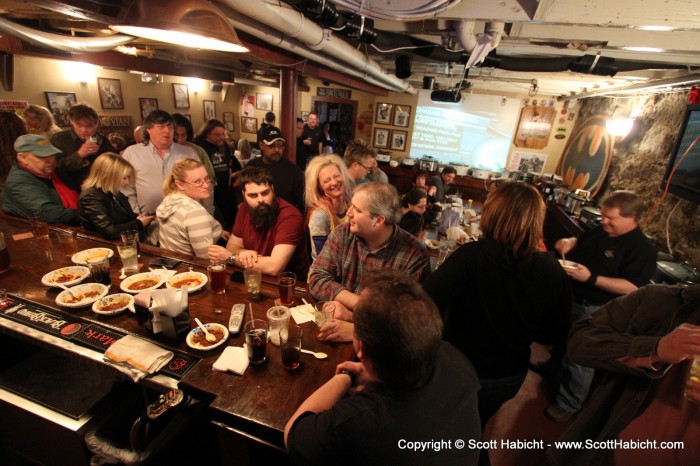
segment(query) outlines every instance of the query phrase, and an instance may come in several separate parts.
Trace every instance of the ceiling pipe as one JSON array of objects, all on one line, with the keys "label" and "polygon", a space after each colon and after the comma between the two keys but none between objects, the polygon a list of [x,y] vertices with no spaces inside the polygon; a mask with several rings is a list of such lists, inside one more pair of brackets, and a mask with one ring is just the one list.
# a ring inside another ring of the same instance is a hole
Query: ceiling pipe
[{"label": "ceiling pipe", "polygon": [[404,92],[403,88],[399,88],[390,86],[352,68],[349,68],[347,64],[331,57],[322,55],[308,47],[301,44],[297,41],[286,37],[278,31],[262,24],[252,21],[244,15],[228,9],[226,13],[233,27],[270,44],[311,60],[317,63],[344,74],[363,80],[368,83],[381,88],[397,92]]},{"label": "ceiling pipe", "polygon": [[[221,0],[221,3],[238,12],[263,24],[267,25],[280,32],[322,52],[369,76],[376,81],[385,83],[384,88],[388,85],[395,91],[415,94],[416,90],[408,83],[384,72],[379,63],[366,57],[366,55],[349,44],[326,33],[322,28],[306,18],[299,12],[286,3],[271,4],[259,1],[243,0]],[[343,72],[347,72],[346,68]]]},{"label": "ceiling pipe", "polygon": [[620,94],[632,92],[638,92],[667,87],[683,86],[700,83],[700,74],[692,74],[684,76],[673,78],[650,81],[624,86],[574,94],[567,96],[561,96],[556,100],[561,101],[567,101],[585,98],[616,94]]},{"label": "ceiling pipe", "polygon": [[0,31],[21,39],[36,45],[41,45],[66,52],[79,53],[88,53],[101,52],[111,50],[118,46],[128,44],[136,39],[131,36],[118,34],[105,37],[75,37],[44,32],[23,26],[0,17]]}]

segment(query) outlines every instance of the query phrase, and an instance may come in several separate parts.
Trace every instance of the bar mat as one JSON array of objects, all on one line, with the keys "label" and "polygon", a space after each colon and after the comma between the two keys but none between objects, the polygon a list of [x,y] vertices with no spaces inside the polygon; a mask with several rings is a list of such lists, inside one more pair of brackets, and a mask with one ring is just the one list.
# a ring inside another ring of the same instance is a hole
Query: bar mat
[{"label": "bar mat", "polygon": [[[41,308],[37,305],[25,303],[17,298],[7,299],[7,304],[0,306],[0,316],[23,324],[44,332],[103,353],[117,340],[123,337],[125,333],[115,331],[93,323],[87,323]],[[159,372],[180,381],[202,358],[171,348],[167,348],[174,353],[173,359]]]}]

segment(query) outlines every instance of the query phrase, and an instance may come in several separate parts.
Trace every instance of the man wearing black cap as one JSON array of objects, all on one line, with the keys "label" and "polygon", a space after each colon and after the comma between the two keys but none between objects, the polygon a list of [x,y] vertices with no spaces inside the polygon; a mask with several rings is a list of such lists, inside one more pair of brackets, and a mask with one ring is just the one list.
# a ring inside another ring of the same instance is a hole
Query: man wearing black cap
[{"label": "man wearing black cap", "polygon": [[259,146],[263,157],[253,158],[248,162],[247,167],[264,167],[271,173],[275,190],[275,194],[290,203],[301,212],[305,212],[304,195],[304,174],[298,167],[283,156],[285,148],[286,141],[281,132],[277,127],[271,125],[261,129]]},{"label": "man wearing black cap", "polygon": [[55,172],[56,164],[56,155],[61,153],[61,149],[54,147],[44,136],[28,134],[17,138],[14,147],[17,154],[17,161],[12,167],[7,178],[3,206],[3,210],[9,214],[27,218],[37,212],[48,223],[76,224],[80,221],[77,209],[78,194],[65,185],[58,177]]}]

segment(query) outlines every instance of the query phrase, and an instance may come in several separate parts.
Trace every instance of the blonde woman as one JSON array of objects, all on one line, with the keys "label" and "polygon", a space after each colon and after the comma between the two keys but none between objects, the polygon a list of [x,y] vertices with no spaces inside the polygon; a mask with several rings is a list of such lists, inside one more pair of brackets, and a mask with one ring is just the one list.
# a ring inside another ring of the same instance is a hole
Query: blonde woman
[{"label": "blonde woman", "polygon": [[330,233],[335,227],[347,220],[346,214],[352,194],[352,186],[345,163],[340,157],[334,154],[329,154],[315,157],[310,161],[305,173],[305,198],[307,209],[307,221],[311,242],[311,255],[314,260],[318,256]]},{"label": "blonde woman", "polygon": [[133,166],[119,155],[107,152],[97,157],[92,166],[88,176],[82,185],[82,190],[77,204],[82,225],[85,229],[96,231],[100,236],[111,240],[118,239],[121,233],[128,230],[138,230],[142,241],[146,237],[146,228],[155,217],[151,215],[138,215],[133,212],[126,196],[120,192],[120,188],[133,184]]},{"label": "blonde woman", "polygon": [[45,136],[48,140],[54,134],[62,130],[57,126],[53,117],[53,116],[47,108],[37,105],[29,105],[24,110],[24,119],[30,133]]},{"label": "blonde woman", "polygon": [[207,259],[209,246],[215,243],[222,235],[222,226],[205,209],[199,201],[209,197],[211,181],[203,164],[193,159],[183,159],[176,162],[163,184],[164,199],[156,210],[159,226],[158,234],[160,247],[173,251],[194,255],[200,258]]},{"label": "blonde woman", "polygon": [[241,166],[245,168],[245,166],[252,157],[252,149],[250,141],[246,139],[240,139],[238,143],[238,149],[234,152],[235,157],[240,161]]}]

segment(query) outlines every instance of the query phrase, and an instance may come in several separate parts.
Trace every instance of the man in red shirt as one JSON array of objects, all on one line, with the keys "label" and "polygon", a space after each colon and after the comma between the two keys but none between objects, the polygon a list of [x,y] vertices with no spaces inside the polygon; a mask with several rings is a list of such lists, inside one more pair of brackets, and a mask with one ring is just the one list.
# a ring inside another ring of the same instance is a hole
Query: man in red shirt
[{"label": "man in red shirt", "polygon": [[214,260],[227,260],[230,264],[245,268],[255,267],[261,269],[262,273],[273,276],[279,275],[282,271],[291,271],[296,273],[298,277],[305,279],[309,264],[309,260],[303,229],[304,222],[301,213],[292,205],[283,199],[276,197],[271,175],[266,169],[258,167],[250,167],[241,172],[239,180],[243,191],[244,201],[239,207],[231,235],[225,248],[213,245],[209,248],[209,259]]}]

